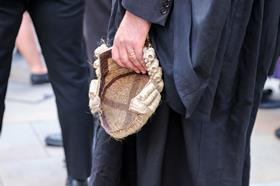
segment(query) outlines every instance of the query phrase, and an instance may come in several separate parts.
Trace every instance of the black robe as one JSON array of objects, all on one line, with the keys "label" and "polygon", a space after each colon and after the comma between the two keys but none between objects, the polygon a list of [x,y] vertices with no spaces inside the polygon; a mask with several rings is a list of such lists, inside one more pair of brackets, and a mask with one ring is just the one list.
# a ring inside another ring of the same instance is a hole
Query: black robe
[{"label": "black robe", "polygon": [[98,128],[93,154],[93,166],[91,180],[93,186],[174,186],[249,186],[250,158],[250,139],[257,112],[258,106],[264,83],[269,72],[273,69],[274,63],[280,51],[280,0],[240,0],[236,1],[222,0],[123,0],[116,0],[114,3],[109,32],[109,38],[111,42],[125,9],[153,23],[150,34],[154,46],[164,71],[165,90],[162,103],[154,115],[143,130],[121,142],[114,141],[105,134],[102,128]]},{"label": "black robe", "polygon": [[88,55],[90,59],[94,56],[94,50],[99,46],[102,39],[106,40],[109,18],[110,18],[111,4],[111,0],[86,0],[85,8],[84,23],[84,34],[87,47],[87,49]]}]

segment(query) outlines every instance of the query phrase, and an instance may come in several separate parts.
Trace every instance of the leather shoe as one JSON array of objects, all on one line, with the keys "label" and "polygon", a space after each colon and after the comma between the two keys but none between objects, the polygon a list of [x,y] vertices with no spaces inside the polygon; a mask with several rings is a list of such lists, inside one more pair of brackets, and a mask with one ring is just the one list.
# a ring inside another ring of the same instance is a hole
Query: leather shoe
[{"label": "leather shoe", "polygon": [[48,135],[45,139],[45,142],[47,146],[60,147],[61,147],[63,146],[63,142],[61,133],[56,133]]},{"label": "leather shoe", "polygon": [[280,139],[280,128],[278,128],[275,132],[276,137]]},{"label": "leather shoe", "polygon": [[88,184],[87,180],[78,180],[73,178],[69,176],[67,178],[66,186],[88,186]]},{"label": "leather shoe", "polygon": [[280,108],[280,100],[277,100],[271,99],[273,92],[274,91],[270,89],[266,89],[262,91],[264,92],[263,93],[260,105],[259,106],[260,108],[265,109],[269,109]]},{"label": "leather shoe", "polygon": [[31,79],[31,84],[34,85],[38,85],[46,83],[50,83],[49,82],[48,74],[46,73],[42,73],[44,74],[31,74],[30,81]]}]

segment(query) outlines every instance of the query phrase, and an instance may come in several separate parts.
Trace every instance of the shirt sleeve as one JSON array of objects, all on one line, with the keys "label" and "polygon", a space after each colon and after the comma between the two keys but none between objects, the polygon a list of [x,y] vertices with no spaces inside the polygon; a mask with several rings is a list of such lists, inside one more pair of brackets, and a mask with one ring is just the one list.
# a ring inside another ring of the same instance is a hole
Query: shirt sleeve
[{"label": "shirt sleeve", "polygon": [[173,0],[122,0],[122,5],[125,9],[138,16],[152,23],[157,24],[164,26],[169,15],[173,4]]}]

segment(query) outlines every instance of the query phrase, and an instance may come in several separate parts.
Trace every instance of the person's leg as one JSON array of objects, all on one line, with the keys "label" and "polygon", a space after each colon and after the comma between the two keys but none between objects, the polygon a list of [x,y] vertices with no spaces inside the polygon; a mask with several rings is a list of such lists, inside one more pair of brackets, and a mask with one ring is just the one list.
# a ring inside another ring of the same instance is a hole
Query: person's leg
[{"label": "person's leg", "polygon": [[82,32],[82,27],[84,8],[84,0],[62,0],[58,1],[46,0],[32,0],[30,6],[29,11],[33,21],[47,66],[51,83],[55,93],[59,119],[62,129],[63,143],[66,156],[66,163],[69,176],[79,180],[84,180],[89,176],[91,167],[91,154],[93,126],[92,117],[88,108],[89,67],[86,61],[86,54]]},{"label": "person's leg", "polygon": [[[105,39],[105,38],[107,34],[107,29],[110,16],[111,6],[111,0],[106,0],[102,1],[98,0],[86,0],[85,8],[84,25],[84,31],[85,39],[87,47],[88,57],[87,61],[88,61],[93,64],[94,53],[94,49],[96,49],[100,43],[101,39]],[[59,147],[63,145],[61,134],[57,133],[53,133],[48,135],[45,140],[46,145]],[[96,78],[95,74],[91,68],[91,79]]]},{"label": "person's leg", "polygon": [[16,47],[24,57],[25,58],[32,74],[42,74],[47,73],[47,69],[46,68],[43,64],[41,55],[36,43],[36,39],[35,34],[33,29],[33,25],[29,15],[26,11],[23,16],[22,22],[17,36],[16,43]]},{"label": "person's leg", "polygon": [[3,117],[5,106],[5,99],[7,87],[8,77],[9,77],[11,64],[12,54],[14,47],[16,36],[21,22],[22,16],[25,6],[23,2],[21,1],[12,0],[8,1],[4,0],[0,0],[0,41],[1,39],[0,46],[0,131],[2,130],[1,129]]}]

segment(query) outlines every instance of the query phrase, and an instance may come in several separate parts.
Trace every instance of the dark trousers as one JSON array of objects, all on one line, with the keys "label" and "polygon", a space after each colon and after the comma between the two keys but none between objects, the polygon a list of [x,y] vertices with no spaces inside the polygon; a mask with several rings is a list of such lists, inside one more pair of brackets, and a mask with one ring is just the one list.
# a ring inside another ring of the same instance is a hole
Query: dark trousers
[{"label": "dark trousers", "polygon": [[7,88],[7,84],[10,71],[12,54],[16,38],[21,22],[23,12],[27,10],[31,15],[46,62],[49,74],[50,81],[54,91],[60,124],[61,124],[68,174],[77,179],[84,179],[89,176],[91,167],[91,153],[93,125],[91,115],[88,109],[88,95],[89,69],[86,60],[86,52],[83,39],[82,27],[84,8],[84,0],[0,0],[0,122],[1,127],[5,105],[4,107],[4,102]]}]

